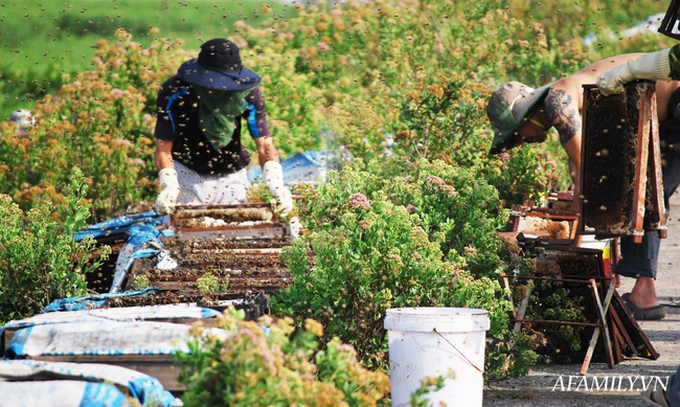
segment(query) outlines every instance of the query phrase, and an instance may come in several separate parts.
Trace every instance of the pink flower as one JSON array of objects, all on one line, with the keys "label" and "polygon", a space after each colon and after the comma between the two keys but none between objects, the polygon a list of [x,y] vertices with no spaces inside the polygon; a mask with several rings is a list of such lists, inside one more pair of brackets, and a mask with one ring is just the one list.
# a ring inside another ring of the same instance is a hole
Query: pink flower
[{"label": "pink flower", "polygon": [[340,344],[342,345],[338,345],[337,350],[341,352],[349,352],[354,356],[358,355],[355,349],[352,345],[348,344]]},{"label": "pink flower", "polygon": [[354,193],[350,198],[350,205],[353,207],[351,208],[358,209],[356,208],[361,207],[366,210],[370,209],[371,203],[372,205],[372,201],[370,200],[364,195],[360,193]]},{"label": "pink flower", "polygon": [[317,43],[317,49],[320,51],[327,51],[330,49],[329,45],[324,42],[326,41],[321,41]]},{"label": "pink flower", "polygon": [[406,208],[407,212],[411,214],[415,212],[415,207],[413,205],[409,204],[405,206],[407,207]]},{"label": "pink flower", "polygon": [[117,139],[113,142],[118,145],[130,147],[133,147],[133,143],[131,141],[124,139]]},{"label": "pink flower", "polygon": [[235,44],[241,49],[243,49],[247,48],[248,44],[246,40],[242,38],[238,38],[237,40],[236,38]]},{"label": "pink flower", "polygon": [[144,114],[142,118],[142,121],[146,123],[152,122],[154,118],[150,114],[146,113],[148,114]]},{"label": "pink flower", "polygon": [[426,186],[430,186],[434,185],[434,190],[437,191],[439,190],[439,187],[443,187],[446,185],[444,180],[442,178],[432,175],[431,175],[426,178]]},{"label": "pink flower", "polygon": [[465,247],[465,250],[469,255],[474,256],[475,256],[477,252],[476,248],[472,247],[472,245],[469,245]]}]

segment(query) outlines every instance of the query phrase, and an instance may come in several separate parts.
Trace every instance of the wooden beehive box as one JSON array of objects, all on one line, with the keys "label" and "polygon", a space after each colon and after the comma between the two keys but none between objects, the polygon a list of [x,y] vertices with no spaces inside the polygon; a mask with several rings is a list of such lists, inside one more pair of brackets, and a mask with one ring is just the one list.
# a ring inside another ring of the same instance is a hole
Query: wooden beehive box
[{"label": "wooden beehive box", "polygon": [[[223,300],[248,297],[258,293],[274,294],[292,284],[292,277],[287,267],[278,257],[283,247],[288,246],[289,242],[253,241],[214,241],[206,239],[192,240],[166,239],[165,247],[178,263],[178,267],[170,270],[160,270],[152,261],[136,260],[130,272],[124,289],[130,290],[136,278],[145,277],[151,286],[159,288],[162,294],[172,292],[186,296],[201,297],[198,301],[201,305],[215,308]],[[229,287],[209,295],[199,292],[197,280],[209,273],[215,277],[220,288]]]}]

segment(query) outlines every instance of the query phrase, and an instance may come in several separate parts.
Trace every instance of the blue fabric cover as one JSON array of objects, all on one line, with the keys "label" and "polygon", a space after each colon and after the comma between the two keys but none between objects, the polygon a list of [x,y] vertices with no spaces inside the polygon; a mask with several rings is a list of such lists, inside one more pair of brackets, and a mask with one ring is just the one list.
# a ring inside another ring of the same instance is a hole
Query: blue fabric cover
[{"label": "blue fabric cover", "polygon": [[164,215],[158,215],[155,211],[131,215],[126,215],[110,219],[104,222],[86,227],[75,233],[73,237],[75,241],[80,241],[89,236],[96,238],[127,232],[135,225],[145,223],[143,224],[156,225],[161,224],[163,219]]}]

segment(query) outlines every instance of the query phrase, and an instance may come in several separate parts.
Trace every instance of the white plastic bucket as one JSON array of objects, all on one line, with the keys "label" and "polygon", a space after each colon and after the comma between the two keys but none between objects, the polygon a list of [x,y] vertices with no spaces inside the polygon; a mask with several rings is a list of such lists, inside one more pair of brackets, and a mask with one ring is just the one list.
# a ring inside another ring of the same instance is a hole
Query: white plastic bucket
[{"label": "white plastic bucket", "polygon": [[451,370],[455,373],[455,378],[447,378],[442,389],[427,396],[431,405],[438,406],[443,403],[449,406],[482,406],[483,396],[483,375],[486,332],[490,326],[487,311],[481,309],[432,307],[387,309],[384,327],[388,332],[390,377],[392,406],[396,407],[409,406],[411,394],[421,386],[421,380],[427,377],[447,376]]}]

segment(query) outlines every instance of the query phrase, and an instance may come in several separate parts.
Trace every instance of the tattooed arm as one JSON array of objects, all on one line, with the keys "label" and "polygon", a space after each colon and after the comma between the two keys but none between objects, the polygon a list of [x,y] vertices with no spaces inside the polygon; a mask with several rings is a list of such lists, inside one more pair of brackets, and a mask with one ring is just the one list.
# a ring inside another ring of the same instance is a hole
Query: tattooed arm
[{"label": "tattooed arm", "polygon": [[605,59],[594,63],[569,76],[556,81],[545,100],[545,112],[552,126],[556,128],[560,136],[561,143],[569,158],[570,173],[574,182],[574,193],[573,210],[579,211],[581,186],[580,184],[581,146],[582,148],[581,136],[582,118],[581,114],[583,90],[583,84],[594,84],[599,76],[608,69],[623,63],[632,58],[635,58],[643,54],[627,54]]},{"label": "tattooed arm", "polygon": [[570,159],[570,167],[573,180],[578,180],[578,171],[581,159],[581,132],[582,118],[581,114],[583,90],[583,84],[594,84],[599,76],[608,69],[626,62],[630,59],[644,54],[628,54],[604,59],[588,66],[575,73],[556,82],[547,96],[545,101],[547,114],[552,126],[556,128],[559,133],[561,142]]},{"label": "tattooed arm", "polygon": [[569,158],[570,175],[574,181],[578,181],[578,169],[580,168],[581,144],[581,118],[577,98],[565,90],[556,87],[550,92],[545,101],[546,113],[551,123],[558,131],[561,143]]},{"label": "tattooed arm", "polygon": [[558,131],[561,143],[569,158],[569,169],[572,180],[574,183],[574,197],[572,210],[576,211],[580,211],[580,199],[578,199],[581,190],[580,181],[581,145],[581,133],[582,119],[579,107],[578,99],[573,92],[569,92],[569,88],[562,83],[558,83],[551,91],[546,98],[545,103],[546,113],[551,123]]}]

